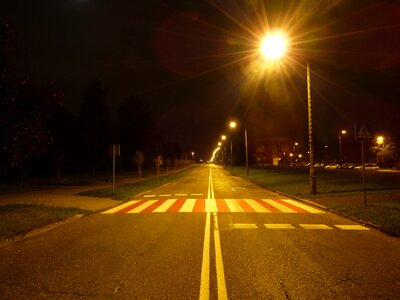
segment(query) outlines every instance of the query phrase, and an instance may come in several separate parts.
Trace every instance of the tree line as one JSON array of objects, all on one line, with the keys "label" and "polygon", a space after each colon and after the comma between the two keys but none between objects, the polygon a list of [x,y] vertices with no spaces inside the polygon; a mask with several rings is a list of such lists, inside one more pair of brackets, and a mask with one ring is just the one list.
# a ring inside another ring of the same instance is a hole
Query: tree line
[{"label": "tree line", "polygon": [[[43,85],[37,84],[31,79],[24,78],[15,71],[15,63],[18,53],[16,44],[15,31],[9,24],[2,24],[0,31],[0,177],[33,174],[38,175],[61,174],[62,171],[89,174],[94,174],[99,170],[105,170],[109,168],[110,158],[108,147],[113,144],[121,144],[121,155],[118,160],[120,168],[131,168],[135,163],[135,151],[143,152],[149,157],[162,157],[170,160],[181,159],[181,151],[179,143],[166,141],[163,135],[162,129],[157,126],[155,115],[146,103],[135,97],[129,97],[124,100],[117,110],[112,110],[109,106],[110,101],[107,89],[101,81],[92,81],[81,94],[81,109],[78,115],[74,115],[63,105],[64,96],[53,84]],[[145,159],[144,164],[155,166],[150,159]]]}]

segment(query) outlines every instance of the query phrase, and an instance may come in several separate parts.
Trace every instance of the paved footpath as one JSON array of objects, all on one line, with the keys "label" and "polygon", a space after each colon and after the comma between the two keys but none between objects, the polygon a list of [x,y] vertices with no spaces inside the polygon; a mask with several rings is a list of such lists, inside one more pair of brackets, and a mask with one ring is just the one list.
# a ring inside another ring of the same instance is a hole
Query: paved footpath
[{"label": "paved footpath", "polygon": [[[30,192],[9,194],[0,196],[0,205],[17,204],[36,204],[52,206],[69,207],[75,207],[88,210],[95,211],[101,210],[121,203],[121,201],[108,198],[101,198],[78,195],[77,194],[84,191],[103,188],[109,188],[111,183],[107,182],[94,183],[96,184],[73,186],[62,186]],[[132,178],[128,178],[118,181],[117,185],[137,182],[138,180],[137,176]]]}]

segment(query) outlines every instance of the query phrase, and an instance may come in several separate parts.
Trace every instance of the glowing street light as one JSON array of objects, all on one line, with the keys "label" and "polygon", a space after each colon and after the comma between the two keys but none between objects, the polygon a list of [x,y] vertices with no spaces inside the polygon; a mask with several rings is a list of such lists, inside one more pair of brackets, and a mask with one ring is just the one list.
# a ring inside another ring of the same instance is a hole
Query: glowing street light
[{"label": "glowing street light", "polygon": [[260,50],[265,59],[270,60],[278,60],[282,58],[285,54],[287,49],[287,42],[283,34],[279,33],[276,33],[268,35],[261,41],[261,45]]},{"label": "glowing street light", "polygon": [[378,136],[376,140],[376,142],[378,145],[382,145],[384,142],[384,137],[382,136]]},{"label": "glowing street light", "polygon": [[237,125],[238,124],[234,121],[230,121],[229,124],[229,126],[231,129],[235,129]]}]

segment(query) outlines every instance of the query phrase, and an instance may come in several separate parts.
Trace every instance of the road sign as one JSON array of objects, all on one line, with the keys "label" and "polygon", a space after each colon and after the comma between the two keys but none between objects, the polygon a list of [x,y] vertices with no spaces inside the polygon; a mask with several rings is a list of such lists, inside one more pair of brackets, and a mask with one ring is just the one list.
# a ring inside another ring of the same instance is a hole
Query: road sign
[{"label": "road sign", "polygon": [[356,140],[365,140],[372,139],[371,128],[372,127],[368,124],[362,123],[354,123],[355,137]]}]

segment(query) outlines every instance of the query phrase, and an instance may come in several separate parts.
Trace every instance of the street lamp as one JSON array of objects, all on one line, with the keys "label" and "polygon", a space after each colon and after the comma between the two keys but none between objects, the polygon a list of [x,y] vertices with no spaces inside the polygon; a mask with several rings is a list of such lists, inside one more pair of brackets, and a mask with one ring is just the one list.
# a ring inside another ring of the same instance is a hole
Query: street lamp
[{"label": "street lamp", "polygon": [[348,132],[345,130],[341,130],[340,134],[339,135],[339,162],[341,165],[342,161],[342,135],[344,135]]},{"label": "street lamp", "polygon": [[296,153],[296,147],[300,144],[297,142],[295,142],[293,146],[293,152]]},{"label": "street lamp", "polygon": [[[227,159],[226,154],[227,156],[226,151],[226,144],[224,144],[224,151],[221,151],[223,158],[223,165],[226,166],[226,161]],[[226,135],[222,135],[221,138],[222,141],[225,141],[227,139]]]},{"label": "street lamp", "polygon": [[192,159],[193,163],[194,161],[194,154],[196,153],[192,152],[191,151]]},{"label": "street lamp", "polygon": [[[231,160],[231,169],[233,172],[233,148],[232,139],[230,140]],[[230,121],[229,124],[230,129],[232,129],[232,130],[236,128],[237,124],[235,121]]]},{"label": "street lamp", "polygon": [[[287,49],[287,43],[284,34],[280,33],[275,33],[267,36],[261,41],[260,51],[266,60],[275,61],[280,59],[285,56]],[[316,181],[314,163],[314,159],[312,123],[311,96],[311,90],[310,69],[308,61],[306,65],[307,83],[307,95],[308,117],[308,124],[309,146],[309,151],[310,167],[309,171],[310,191],[311,195],[316,193]]]},{"label": "street lamp", "polygon": [[376,140],[376,143],[379,145],[383,145],[384,141],[384,137],[382,136],[378,136]]}]

